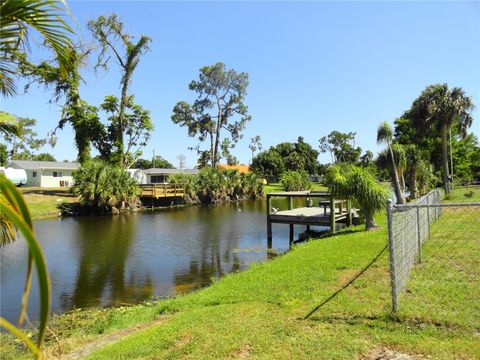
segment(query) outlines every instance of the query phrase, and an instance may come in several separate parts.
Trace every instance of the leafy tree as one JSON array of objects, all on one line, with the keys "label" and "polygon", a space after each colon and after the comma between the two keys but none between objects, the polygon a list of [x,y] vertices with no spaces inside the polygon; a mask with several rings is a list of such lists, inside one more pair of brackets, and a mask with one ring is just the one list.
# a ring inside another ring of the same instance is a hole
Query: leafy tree
[{"label": "leafy tree", "polygon": [[96,67],[107,69],[109,62],[112,58],[116,60],[122,72],[120,102],[118,105],[118,112],[114,123],[117,128],[115,132],[116,138],[116,146],[118,159],[121,164],[126,165],[128,160],[124,159],[128,151],[124,151],[124,136],[128,131],[126,116],[126,110],[130,101],[128,92],[133,73],[139,63],[141,56],[149,50],[148,44],[152,41],[149,37],[143,35],[139,37],[138,41],[132,43],[133,36],[128,34],[124,30],[124,25],[115,13],[108,17],[101,16],[94,20],[89,21],[88,26],[94,38],[99,42],[101,49]]},{"label": "leafy tree", "polygon": [[382,122],[377,131],[377,143],[379,144],[386,143],[388,147],[390,158],[390,163],[392,167],[393,183],[396,196],[398,204],[404,204],[405,202],[403,195],[399,178],[399,175],[392,145],[393,145],[393,131],[391,127],[387,122]]},{"label": "leafy tree", "polygon": [[54,156],[48,153],[40,153],[40,154],[32,156],[32,160],[39,161],[52,161],[56,162],[57,161]]},{"label": "leafy tree", "polygon": [[79,87],[82,80],[80,73],[80,68],[85,61],[90,52],[80,47],[70,49],[70,56],[72,65],[67,72],[67,77],[62,76],[62,71],[60,66],[48,61],[41,62],[39,65],[32,64],[24,55],[18,56],[19,66],[19,70],[23,76],[31,79],[31,83],[26,86],[26,90],[34,82],[44,86],[47,89],[53,89],[54,93],[51,101],[58,103],[61,97],[65,99],[60,120],[57,127],[52,132],[50,142],[53,147],[56,141],[56,133],[57,129],[63,129],[66,124],[70,124],[75,132],[75,142],[78,152],[77,160],[82,163],[90,159],[90,145],[94,132],[100,121],[97,112],[97,108],[86,103],[80,96]]},{"label": "leafy tree", "polygon": [[260,153],[253,159],[251,167],[254,172],[261,176],[272,178],[279,178],[285,170],[296,171],[304,171],[308,174],[314,175],[318,173],[319,167],[318,159],[319,152],[311,147],[312,146],[304,141],[303,137],[298,137],[297,143],[284,142],[270,148],[266,151]]},{"label": "leafy tree", "polygon": [[[201,67],[198,81],[194,80],[189,85],[189,89],[197,93],[198,97],[192,105],[182,100],[176,104],[173,110],[172,121],[176,124],[187,127],[189,136],[198,138],[201,143],[208,140],[210,145],[208,150],[202,150],[198,146],[197,151],[200,157],[199,163],[209,163],[215,169],[222,155],[223,145],[228,143],[231,147],[236,144],[241,137],[247,121],[251,119],[244,101],[248,84],[248,73],[238,73],[233,69],[227,69],[223,63],[219,62],[211,66]],[[226,131],[230,137],[222,137],[222,130]]]},{"label": "leafy tree", "polygon": [[16,89],[15,78],[18,72],[14,59],[18,53],[25,53],[25,49],[28,49],[28,33],[30,29],[36,30],[53,50],[60,65],[61,72],[63,77],[67,78],[67,73],[71,66],[71,61],[69,48],[73,45],[70,36],[74,33],[65,20],[67,13],[64,1],[50,0],[5,0],[0,2],[1,23],[0,24],[0,92],[5,96],[12,96],[16,94]]},{"label": "leafy tree", "polygon": [[[10,133],[8,132],[4,133],[4,139],[7,144],[11,146],[9,151],[12,158],[15,158],[17,153],[21,150],[29,154],[34,150],[38,149],[47,142],[43,139],[39,139],[37,133],[32,129],[36,124],[36,120],[32,119],[19,117],[15,117],[16,133]],[[5,113],[2,115],[6,116]]]},{"label": "leafy tree", "polygon": [[252,171],[258,175],[267,178],[278,178],[285,170],[285,165],[284,160],[282,157],[274,147],[270,147],[268,150],[260,153],[253,159],[251,167]]},{"label": "leafy tree", "polygon": [[405,117],[411,120],[410,124],[414,126],[417,134],[421,137],[429,136],[440,138],[441,142],[442,166],[443,184],[446,195],[450,193],[449,180],[448,153],[447,137],[450,130],[454,127],[460,137],[464,138],[467,134],[467,130],[471,126],[473,119],[471,113],[474,107],[471,97],[466,96],[464,91],[460,87],[449,88],[447,84],[435,84],[427,87],[413,103],[410,109],[406,112]]},{"label": "leafy tree", "polygon": [[261,139],[260,135],[255,135],[257,136],[252,137],[249,146],[250,151],[251,149],[252,155],[252,163],[256,150],[260,151],[262,150],[262,146]]},{"label": "leafy tree", "polygon": [[153,123],[150,116],[150,112],[139,105],[135,104],[133,96],[128,97],[126,105],[127,112],[123,113],[123,124],[122,126],[124,133],[121,138],[125,140],[121,148],[119,147],[118,136],[119,127],[117,125],[117,121],[121,110],[118,97],[113,96],[106,96],[101,108],[109,115],[108,119],[109,123],[106,127],[102,123],[97,123],[92,139],[94,145],[100,153],[102,159],[114,162],[119,162],[118,155],[121,153],[122,164],[129,168],[141,154],[141,150],[149,141],[153,127]]},{"label": "leafy tree", "polygon": [[453,137],[452,142],[452,153],[455,178],[464,181],[471,181],[476,179],[480,179],[480,145],[477,137],[473,134],[469,134],[463,139],[458,140],[457,138]]},{"label": "leafy tree", "polygon": [[389,192],[387,188],[375,180],[375,177],[366,169],[351,165],[344,164],[331,166],[328,171],[326,177],[325,182],[329,188],[331,193],[335,196],[354,200],[358,205],[365,219],[366,231],[376,227],[374,217],[375,213],[383,209],[389,196]]},{"label": "leafy tree", "polygon": [[361,152],[361,147],[355,147],[355,132],[344,133],[337,131],[332,131],[329,135],[321,137],[319,140],[320,145],[319,146],[321,153],[330,152],[332,158],[332,162],[337,164],[340,163],[349,163],[354,164],[358,162]]},{"label": "leafy tree", "polygon": [[359,164],[363,167],[370,167],[374,165],[374,153],[369,150],[367,150],[364,155],[363,154],[360,158]]},{"label": "leafy tree", "polygon": [[173,169],[174,167],[171,163],[162,157],[157,155],[155,159],[155,161],[151,160],[144,159],[142,158],[136,159],[135,163],[131,166],[134,168],[142,169],[157,168],[162,168]]}]

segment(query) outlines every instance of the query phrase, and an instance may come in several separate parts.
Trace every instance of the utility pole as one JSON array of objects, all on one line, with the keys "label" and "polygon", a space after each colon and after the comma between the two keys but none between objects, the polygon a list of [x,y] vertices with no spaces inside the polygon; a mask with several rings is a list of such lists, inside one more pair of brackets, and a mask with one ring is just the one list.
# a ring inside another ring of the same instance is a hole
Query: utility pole
[{"label": "utility pole", "polygon": [[153,153],[152,164],[153,168],[155,168],[155,161],[156,157],[155,156],[155,149],[153,149]]}]

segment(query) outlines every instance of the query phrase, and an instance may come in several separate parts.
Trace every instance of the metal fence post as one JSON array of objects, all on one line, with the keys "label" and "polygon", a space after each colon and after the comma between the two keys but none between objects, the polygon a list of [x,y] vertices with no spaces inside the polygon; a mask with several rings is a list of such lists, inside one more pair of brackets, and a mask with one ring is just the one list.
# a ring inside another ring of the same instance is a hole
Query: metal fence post
[{"label": "metal fence post", "polygon": [[[421,263],[422,263],[422,251],[421,249],[422,245],[420,227],[420,208],[418,207],[416,207],[416,216],[417,234],[418,254],[418,262]],[[428,205],[428,200],[427,203]]]},{"label": "metal fence post", "polygon": [[396,254],[394,240],[393,215],[393,204],[391,198],[387,202],[387,209],[388,231],[389,260],[390,264],[391,284],[392,308],[393,312],[397,312],[399,309],[399,295],[397,289],[397,273]]},{"label": "metal fence post", "polygon": [[[429,240],[431,236],[430,229],[430,225],[431,221],[430,216],[430,208],[431,207],[427,206],[427,226],[428,234],[428,238]],[[430,205],[430,196],[427,196],[427,205]],[[435,209],[435,215],[436,213],[436,206]]]}]

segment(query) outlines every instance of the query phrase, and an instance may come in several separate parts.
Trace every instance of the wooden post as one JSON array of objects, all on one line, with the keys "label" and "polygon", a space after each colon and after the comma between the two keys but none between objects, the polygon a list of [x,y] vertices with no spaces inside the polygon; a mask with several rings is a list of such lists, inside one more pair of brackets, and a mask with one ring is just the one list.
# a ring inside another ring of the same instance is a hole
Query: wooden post
[{"label": "wooden post", "polygon": [[[289,244],[292,245],[294,240],[294,226],[293,224],[289,224]],[[291,210],[293,209],[293,198],[294,197],[290,196],[288,198],[288,209]]]},{"label": "wooden post", "polygon": [[330,222],[331,232],[334,233],[335,233],[335,212],[335,200],[332,194],[330,202]]},{"label": "wooden post", "polygon": [[351,201],[349,198],[347,201],[347,212],[348,210],[347,219],[347,226],[351,226],[352,224],[352,214]]},{"label": "wooden post", "polygon": [[270,216],[271,210],[271,197],[268,193],[267,195],[267,241],[267,248],[270,249],[272,248],[272,225]]}]

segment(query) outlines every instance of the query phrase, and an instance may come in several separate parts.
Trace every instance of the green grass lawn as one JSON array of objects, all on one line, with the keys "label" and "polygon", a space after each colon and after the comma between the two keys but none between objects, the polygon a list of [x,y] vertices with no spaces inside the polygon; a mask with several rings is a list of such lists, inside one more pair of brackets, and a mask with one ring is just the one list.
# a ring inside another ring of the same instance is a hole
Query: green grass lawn
[{"label": "green grass lawn", "polygon": [[38,219],[58,216],[60,210],[56,207],[63,202],[73,202],[77,201],[77,197],[69,192],[69,189],[65,188],[50,188],[28,187],[21,187],[19,189],[22,193],[28,206],[33,219]]},{"label": "green grass lawn", "polygon": [[476,185],[477,186],[469,186],[455,187],[452,193],[448,199],[445,199],[445,202],[480,202],[480,186]]},{"label": "green grass lawn", "polygon": [[[442,216],[432,229],[432,239],[424,244],[424,263],[415,267],[406,293],[402,295],[401,310],[397,316],[391,316],[390,282],[387,251],[351,286],[306,319],[307,314],[358,273],[386,247],[385,216],[379,218],[380,230],[368,232],[361,231],[362,225],[345,232],[299,245],[285,255],[261,264],[252,265],[248,270],[226,276],[205,289],[164,301],[150,302],[137,306],[107,309],[78,310],[52,319],[47,337],[46,355],[60,357],[98,339],[106,339],[99,350],[89,355],[90,359],[181,359],[254,358],[277,359],[375,359],[386,350],[431,359],[480,359],[479,334],[479,260],[478,237],[469,239],[466,232],[444,232],[453,225],[463,224],[463,229],[475,227],[479,220],[469,212],[456,212],[454,216]],[[16,344],[4,336],[2,355],[5,359],[27,357]],[[138,330],[110,344],[105,337],[138,325]],[[462,239],[470,240],[459,256],[454,256]]]}]

